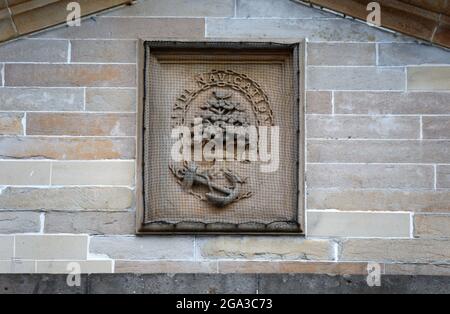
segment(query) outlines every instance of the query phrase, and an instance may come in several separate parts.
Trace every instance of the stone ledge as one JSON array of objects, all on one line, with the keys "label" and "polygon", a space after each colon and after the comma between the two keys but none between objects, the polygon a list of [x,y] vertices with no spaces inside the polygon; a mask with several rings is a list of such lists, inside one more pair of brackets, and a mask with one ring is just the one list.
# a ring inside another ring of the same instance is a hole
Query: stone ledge
[{"label": "stone ledge", "polygon": [[300,294],[323,293],[341,294],[348,293],[381,293],[385,294],[408,293],[450,293],[450,277],[436,276],[402,276],[384,275],[381,279],[381,287],[368,287],[365,276],[336,276],[301,274],[210,274],[179,274],[175,275],[161,274],[142,275],[138,274],[115,274],[97,275],[82,275],[80,287],[67,287],[65,275],[0,275],[0,294],[8,293],[43,294],[41,293],[88,294],[111,293],[178,293],[206,294],[225,293],[244,293],[253,294],[257,292],[261,294]]}]

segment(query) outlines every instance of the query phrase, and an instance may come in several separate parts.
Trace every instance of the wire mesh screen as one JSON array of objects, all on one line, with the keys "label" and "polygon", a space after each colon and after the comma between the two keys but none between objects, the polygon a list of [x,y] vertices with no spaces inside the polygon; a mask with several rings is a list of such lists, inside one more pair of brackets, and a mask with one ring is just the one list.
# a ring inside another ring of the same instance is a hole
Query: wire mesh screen
[{"label": "wire mesh screen", "polygon": [[144,224],[149,230],[166,231],[299,231],[298,198],[299,154],[298,62],[293,46],[270,46],[258,43],[245,45],[232,43],[208,44],[170,44],[162,42],[145,42],[145,89],[143,146]]}]

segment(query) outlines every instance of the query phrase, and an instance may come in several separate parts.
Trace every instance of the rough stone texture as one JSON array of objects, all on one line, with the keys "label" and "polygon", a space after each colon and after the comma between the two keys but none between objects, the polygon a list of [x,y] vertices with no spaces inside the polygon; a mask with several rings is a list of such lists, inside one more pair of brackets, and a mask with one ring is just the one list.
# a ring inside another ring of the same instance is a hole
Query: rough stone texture
[{"label": "rough stone texture", "polygon": [[67,62],[68,58],[67,54],[68,50],[68,42],[64,40],[39,40],[19,39],[19,40],[0,46],[0,62]]},{"label": "rough stone texture", "polygon": [[410,41],[412,40],[401,36],[394,36],[386,32],[371,28],[366,25],[342,18],[329,19],[243,19],[208,18],[207,25],[207,36],[212,38],[216,37],[261,38],[309,38],[310,41],[355,41],[359,42],[390,41]]},{"label": "rough stone texture", "polygon": [[450,101],[450,93],[434,92],[410,92],[406,93],[400,92],[335,92],[335,110],[337,114],[369,114],[374,115],[383,114],[415,115],[428,114],[433,115],[448,114],[448,104]]},{"label": "rough stone texture", "polygon": [[94,87],[134,87],[136,84],[136,66],[125,64],[31,64],[5,64],[5,86],[27,86],[60,87],[81,87],[85,86]]},{"label": "rough stone texture", "polygon": [[325,116],[309,116],[306,120],[308,138],[322,138],[362,139],[418,139],[420,136],[420,117],[394,117],[390,116],[376,117],[365,117]]},{"label": "rough stone texture", "polygon": [[178,274],[174,275],[164,274],[151,274],[143,275],[123,274],[119,276],[115,275],[105,277],[104,275],[91,275],[89,278],[89,293],[111,293],[115,294],[130,293],[140,293],[153,294],[151,293],[165,294],[169,293],[174,294],[186,293],[197,294],[220,294],[224,293],[239,294],[254,294],[257,289],[257,275],[230,274],[225,276],[221,276],[209,274]]},{"label": "rough stone texture", "polygon": [[305,110],[307,114],[332,114],[332,96],[331,92],[321,91],[308,91],[306,94],[306,108]]},{"label": "rough stone texture", "polygon": [[88,113],[29,113],[27,116],[27,135],[51,135],[74,136],[136,136],[136,121],[135,114],[124,113],[118,114]]},{"label": "rough stone texture", "polygon": [[407,71],[408,90],[450,90],[450,66],[437,66],[431,67],[409,67]]},{"label": "rough stone texture", "polygon": [[24,116],[22,113],[0,113],[0,135],[23,135],[24,133],[22,122],[22,120]]},{"label": "rough stone texture", "polygon": [[331,251],[330,242],[323,240],[307,240],[297,237],[270,237],[232,236],[230,237],[222,236],[220,237],[202,237],[197,239],[198,247],[198,251],[197,256],[201,256],[204,259],[268,259],[305,260],[331,260]]},{"label": "rough stone texture", "polygon": [[259,286],[259,292],[262,294],[288,294],[292,293],[299,294],[312,294],[317,292],[324,293],[347,294],[353,293],[372,294],[408,294],[431,293],[437,294],[449,291],[449,286],[450,278],[446,277],[392,276],[382,276],[381,287],[371,287],[367,285],[366,276],[346,276],[328,277],[325,275],[304,275],[288,274],[282,275],[272,274],[268,274],[260,277]]},{"label": "rough stone texture", "polygon": [[450,139],[450,116],[444,117],[423,117],[423,138],[428,139]]},{"label": "rough stone texture", "polygon": [[318,140],[312,139],[308,141],[308,162],[336,163],[338,162],[347,163],[450,163],[450,141],[442,140],[438,141],[402,140],[389,141],[377,140]]},{"label": "rough stone texture", "polygon": [[113,273],[113,264],[112,260],[91,260],[87,261],[85,260],[75,261],[72,260],[68,261],[36,261],[36,273],[55,274],[65,274],[69,273],[73,271],[74,267],[71,263],[76,263],[80,270],[81,274],[104,273]]},{"label": "rough stone texture", "polygon": [[423,45],[413,44],[391,43],[381,43],[379,46],[379,66],[392,66],[413,65],[436,64],[449,64],[450,60],[448,52],[440,48]]},{"label": "rough stone texture", "polygon": [[79,88],[34,88],[24,87],[22,88],[0,88],[0,110],[15,111],[13,110],[36,111],[74,111],[83,110],[84,101],[83,98],[84,91]]},{"label": "rough stone texture", "polygon": [[135,176],[135,161],[130,161],[62,161],[58,162],[53,162],[52,166],[51,181],[53,185],[111,185],[134,186]]},{"label": "rough stone texture", "polygon": [[136,40],[130,40],[114,41],[108,40],[71,40],[71,62],[83,62],[90,63],[88,62],[109,63],[137,63]]},{"label": "rough stone texture", "polygon": [[331,66],[369,66],[376,65],[376,45],[371,43],[311,43],[308,45],[307,56],[307,61],[308,65]]},{"label": "rough stone texture", "polygon": [[404,69],[400,68],[391,68],[387,67],[383,68],[369,67],[309,67],[307,71],[307,90],[393,90],[405,90],[405,78]]},{"label": "rough stone texture", "polygon": [[285,261],[218,261],[219,273],[259,273],[257,274],[266,273],[304,273],[339,275],[360,274],[367,274],[367,263],[346,263],[324,262]]},{"label": "rough stone texture", "polygon": [[272,18],[276,17],[283,18],[319,18],[330,17],[334,18],[335,16],[331,14],[318,10],[313,9],[306,6],[300,6],[292,1],[283,1],[261,0],[237,0],[236,17],[249,18],[267,17]]},{"label": "rough stone texture", "polygon": [[448,264],[450,261],[450,242],[446,240],[428,240],[420,239],[404,240],[382,239],[358,240],[353,239],[344,241],[340,246],[339,257],[339,261],[354,261],[369,260],[375,262],[395,262],[418,263],[441,263]]},{"label": "rough stone texture", "polygon": [[163,1],[157,0],[147,0],[145,1],[141,1],[132,6],[127,7],[120,10],[115,10],[109,13],[105,14],[105,16],[124,16],[128,17],[133,16],[152,16],[156,17],[161,16],[180,16],[201,17],[205,16],[230,17],[234,15],[234,0],[198,0],[194,1],[178,0],[167,0]]},{"label": "rough stone texture", "polygon": [[87,210],[92,209],[115,210],[121,210],[130,208],[134,206],[134,194],[131,189],[123,187],[77,187],[49,188],[7,187],[0,195],[0,209],[27,209],[66,210]]},{"label": "rough stone texture", "polygon": [[233,293],[260,294],[283,293],[307,294],[318,293],[342,294],[357,293],[383,294],[422,293],[450,293],[450,277],[442,276],[408,276],[388,275],[382,276],[381,287],[368,287],[365,275],[341,276],[316,275],[312,274],[263,274],[259,275],[249,274],[151,274],[147,275],[129,274],[102,274],[82,275],[80,287],[69,287],[66,282],[66,275],[1,275],[0,280],[0,293],[21,293],[25,294],[34,293],[79,293],[102,294],[106,293],[119,294],[154,293],[193,294]]},{"label": "rough stone texture", "polygon": [[0,211],[0,234],[25,233],[36,233],[40,231],[40,213],[34,212]]},{"label": "rough stone texture", "polygon": [[437,183],[437,188],[450,188],[450,165],[438,165],[437,168],[437,180],[436,185]]},{"label": "rough stone texture", "polygon": [[450,238],[450,215],[414,215],[414,236],[421,238]]},{"label": "rough stone texture", "polygon": [[4,235],[0,235],[0,259],[4,259],[6,260],[10,259],[14,257],[14,237],[12,236]]},{"label": "rough stone texture", "polygon": [[427,212],[441,212],[446,213],[450,212],[450,191],[418,190],[384,190],[376,189],[372,190],[350,189],[344,189],[340,190],[332,189],[310,189],[308,192],[307,207],[313,209],[333,209],[354,211],[363,210],[386,211],[404,211]]},{"label": "rough stone texture", "polygon": [[450,276],[450,265],[440,264],[442,265],[428,264],[385,264],[385,275],[400,275],[421,276]]},{"label": "rough stone texture", "polygon": [[150,237],[118,236],[96,236],[91,238],[90,245],[90,252],[93,253],[105,254],[111,258],[117,259],[140,260],[194,259],[194,238],[190,236],[154,236]]},{"label": "rough stone texture", "polygon": [[135,233],[135,211],[129,212],[54,212],[46,213],[45,218],[45,225],[44,232],[49,233],[72,233],[76,234],[80,233],[84,233],[92,235],[113,234],[126,234],[131,235]]},{"label": "rough stone texture", "polygon": [[71,286],[67,285],[67,275],[27,275],[23,274],[21,275],[1,275],[0,282],[0,293],[5,294],[56,294],[54,293],[63,294],[82,294],[87,292],[87,275],[81,275],[81,286]]},{"label": "rough stone texture", "polygon": [[88,88],[86,91],[86,111],[110,111],[119,112],[124,111],[131,112],[135,112],[137,107],[136,100],[136,89],[128,89]]},{"label": "rough stone texture", "polygon": [[386,165],[372,164],[308,164],[306,176],[308,188],[335,188],[388,189],[432,189],[434,186],[434,166],[430,165],[412,165],[390,164]]},{"label": "rough stone texture", "polygon": [[141,273],[139,274],[148,273],[216,273],[218,269],[218,262],[214,261],[210,262],[184,261],[139,261],[119,260],[115,262],[115,273]]},{"label": "rough stone texture", "polygon": [[171,18],[144,18],[146,17],[134,18],[96,17],[98,18],[83,21],[80,27],[61,28],[38,34],[32,37],[48,38],[85,39],[118,39],[159,38],[182,38],[203,39],[205,32],[204,18],[179,18],[175,20]]},{"label": "rough stone texture", "polygon": [[22,259],[38,259],[42,260],[49,259],[84,260],[87,258],[88,246],[88,237],[85,235],[15,235],[15,258]]},{"label": "rough stone texture", "polygon": [[411,219],[409,213],[381,213],[341,212],[307,211],[307,226],[306,235],[312,237],[385,237],[410,238],[411,229],[410,231]]},{"label": "rough stone texture", "polygon": [[40,137],[0,137],[0,158],[7,158],[30,159],[52,159],[75,160],[112,159],[131,159],[135,158],[135,142],[134,138],[98,138]]},{"label": "rough stone texture", "polygon": [[24,161],[4,160],[0,160],[0,185],[50,185],[50,173],[51,163],[46,161]]}]

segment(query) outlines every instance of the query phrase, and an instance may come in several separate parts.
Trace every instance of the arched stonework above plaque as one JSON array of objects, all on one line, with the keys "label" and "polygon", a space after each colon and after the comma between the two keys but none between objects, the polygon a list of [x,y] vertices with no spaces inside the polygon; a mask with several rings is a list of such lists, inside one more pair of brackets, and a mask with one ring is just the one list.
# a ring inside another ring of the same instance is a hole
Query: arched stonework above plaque
[{"label": "arched stonework above plaque", "polygon": [[304,188],[303,183],[304,129],[303,88],[303,44],[294,42],[186,42],[142,41],[140,45],[140,102],[138,114],[137,225],[137,233],[302,233]]}]

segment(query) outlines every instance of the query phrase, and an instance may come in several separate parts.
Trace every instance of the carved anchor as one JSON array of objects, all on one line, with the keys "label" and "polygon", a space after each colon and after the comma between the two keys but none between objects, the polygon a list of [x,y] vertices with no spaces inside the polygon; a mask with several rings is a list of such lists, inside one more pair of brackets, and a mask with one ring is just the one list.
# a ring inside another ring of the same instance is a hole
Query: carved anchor
[{"label": "carved anchor", "polygon": [[[231,186],[229,187],[223,187],[218,185],[212,181],[210,175],[207,173],[198,171],[198,166],[194,163],[190,163],[184,162],[183,166],[178,168],[172,165],[168,166],[177,179],[179,179],[178,183],[186,189],[190,189],[197,184],[208,186],[210,192],[206,194],[206,199],[202,196],[190,190],[190,193],[202,200],[206,200],[218,207],[224,207],[232,203],[241,199],[251,197],[251,192],[241,194],[239,184],[244,184],[246,180],[241,180],[238,176],[230,171],[223,171],[225,178],[230,182]],[[214,191],[221,193],[222,195],[215,194]]]}]

